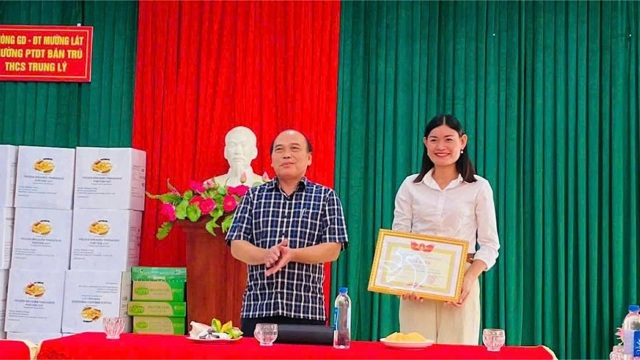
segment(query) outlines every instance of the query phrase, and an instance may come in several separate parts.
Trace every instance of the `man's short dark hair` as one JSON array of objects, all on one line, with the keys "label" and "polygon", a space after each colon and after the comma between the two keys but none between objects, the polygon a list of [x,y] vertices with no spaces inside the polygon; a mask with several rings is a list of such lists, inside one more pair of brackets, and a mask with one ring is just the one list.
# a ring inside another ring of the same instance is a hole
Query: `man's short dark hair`
[{"label": "man's short dark hair", "polygon": [[[308,152],[311,153],[312,153],[312,146],[310,141],[308,137],[300,132],[299,132],[305,139],[307,147]],[[277,137],[272,141],[270,148],[270,154],[272,154],[274,150],[275,140]]]}]

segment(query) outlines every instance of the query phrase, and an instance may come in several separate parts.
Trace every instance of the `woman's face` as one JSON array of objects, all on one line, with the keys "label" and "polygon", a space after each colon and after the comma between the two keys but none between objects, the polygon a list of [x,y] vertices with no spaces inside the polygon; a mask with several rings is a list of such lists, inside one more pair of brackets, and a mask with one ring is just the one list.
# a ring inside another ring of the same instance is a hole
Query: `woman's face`
[{"label": "woman's face", "polygon": [[423,139],[429,157],[435,166],[447,166],[455,164],[459,158],[462,150],[465,148],[467,141],[467,136],[465,135],[460,136],[457,132],[446,125],[440,125],[432,130],[427,137]]}]

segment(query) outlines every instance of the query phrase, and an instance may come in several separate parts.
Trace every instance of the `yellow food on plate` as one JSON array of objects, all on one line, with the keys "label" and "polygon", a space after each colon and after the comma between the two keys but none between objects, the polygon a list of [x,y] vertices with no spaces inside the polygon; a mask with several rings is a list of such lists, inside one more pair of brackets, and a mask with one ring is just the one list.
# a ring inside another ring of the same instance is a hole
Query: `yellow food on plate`
[{"label": "yellow food on plate", "polygon": [[227,322],[221,326],[220,332],[225,333],[227,333],[233,326],[232,321],[229,321]]},{"label": "yellow food on plate", "polygon": [[232,321],[228,321],[223,324],[218,318],[213,318],[211,328],[214,333],[224,334],[228,335],[230,339],[234,340],[239,338],[243,335],[242,331],[238,328],[233,326]]},{"label": "yellow food on plate", "polygon": [[417,332],[413,332],[406,334],[399,332],[394,332],[385,338],[386,341],[399,342],[405,342],[416,343],[427,342],[426,338]]},{"label": "yellow food on plate", "polygon": [[213,318],[212,321],[212,328],[214,332],[220,332],[222,325],[221,321],[219,319],[215,318]]}]

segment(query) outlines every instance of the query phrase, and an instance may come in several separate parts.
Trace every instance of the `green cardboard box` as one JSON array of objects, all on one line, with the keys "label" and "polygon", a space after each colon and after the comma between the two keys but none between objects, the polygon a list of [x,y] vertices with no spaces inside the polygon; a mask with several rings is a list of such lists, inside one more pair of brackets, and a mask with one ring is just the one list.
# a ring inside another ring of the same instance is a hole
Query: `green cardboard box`
[{"label": "green cardboard box", "polygon": [[133,333],[146,334],[171,334],[184,335],[185,333],[186,326],[184,317],[157,317],[135,316],[133,318]]},{"label": "green cardboard box", "polygon": [[138,267],[132,267],[132,300],[137,301],[156,301],[183,302],[185,298],[186,268]]},{"label": "green cardboard box", "polygon": [[175,317],[186,317],[186,302],[169,302],[147,301],[130,301],[128,304],[128,315],[133,316],[152,316]]}]

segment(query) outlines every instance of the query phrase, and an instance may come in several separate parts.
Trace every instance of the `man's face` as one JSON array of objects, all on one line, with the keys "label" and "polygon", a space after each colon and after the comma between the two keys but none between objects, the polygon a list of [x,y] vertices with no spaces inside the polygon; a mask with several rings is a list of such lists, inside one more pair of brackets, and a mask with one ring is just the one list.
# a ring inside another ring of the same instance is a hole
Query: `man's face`
[{"label": "man's face", "polygon": [[277,177],[284,180],[299,180],[305,175],[307,167],[311,165],[312,155],[308,151],[307,143],[304,136],[298,131],[288,130],[278,135],[274,142],[273,150],[271,155],[272,159],[272,166]]},{"label": "man's face", "polygon": [[228,161],[231,167],[237,166],[243,168],[248,167],[253,159],[257,156],[257,150],[255,144],[247,137],[240,133],[232,133],[227,136],[226,141],[225,149],[224,151],[225,157]]}]

